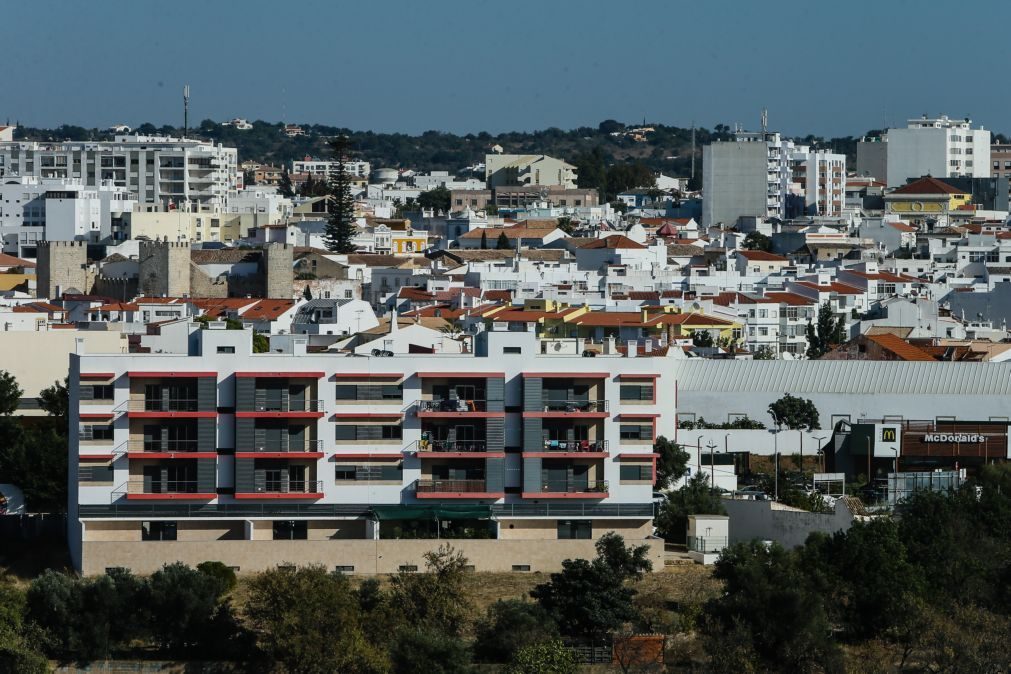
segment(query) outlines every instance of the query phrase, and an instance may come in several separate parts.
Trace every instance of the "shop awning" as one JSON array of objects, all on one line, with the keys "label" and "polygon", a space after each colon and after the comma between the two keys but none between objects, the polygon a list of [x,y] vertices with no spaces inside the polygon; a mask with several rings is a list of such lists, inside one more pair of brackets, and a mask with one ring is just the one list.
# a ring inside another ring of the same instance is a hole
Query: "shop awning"
[{"label": "shop awning", "polygon": [[417,505],[392,505],[390,506],[373,506],[372,511],[375,519],[382,521],[387,520],[436,519],[452,519],[456,518],[473,519],[491,519],[491,507],[486,505],[441,505],[437,506]]}]

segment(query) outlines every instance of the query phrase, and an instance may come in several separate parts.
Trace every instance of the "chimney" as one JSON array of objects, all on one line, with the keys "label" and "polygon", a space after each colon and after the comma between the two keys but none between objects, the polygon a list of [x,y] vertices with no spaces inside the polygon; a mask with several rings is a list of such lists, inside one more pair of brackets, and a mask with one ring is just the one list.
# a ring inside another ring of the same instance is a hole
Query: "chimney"
[{"label": "chimney", "polygon": [[395,334],[398,330],[398,317],[397,310],[394,308],[391,313],[391,317],[389,330],[389,334]]},{"label": "chimney", "polygon": [[644,339],[644,352],[648,354],[648,353],[652,353],[653,347],[653,339]]},{"label": "chimney", "polygon": [[630,358],[638,357],[637,356],[638,345],[636,340],[627,340],[627,356]]}]

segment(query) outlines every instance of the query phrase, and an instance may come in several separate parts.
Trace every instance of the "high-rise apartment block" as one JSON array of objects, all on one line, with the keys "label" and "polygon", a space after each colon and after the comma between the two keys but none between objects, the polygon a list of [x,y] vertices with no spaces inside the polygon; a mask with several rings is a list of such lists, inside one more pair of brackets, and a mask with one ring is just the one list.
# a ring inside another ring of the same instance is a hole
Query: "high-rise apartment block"
[{"label": "high-rise apartment block", "polygon": [[990,153],[991,133],[981,128],[973,130],[970,119],[954,120],[947,117],[930,118],[924,117],[908,120],[906,128],[889,129],[885,136],[887,160],[887,186],[900,187],[909,180],[929,175],[936,178],[957,177],[991,177]]},{"label": "high-rise apartment block", "polygon": [[88,187],[97,187],[108,182],[115,187],[128,189],[139,202],[179,207],[186,205],[226,205],[228,198],[236,195],[238,181],[236,149],[204,141],[157,136],[123,135],[110,142],[78,141],[54,142],[22,141],[0,142],[0,177],[17,176],[32,176],[42,179],[77,179]]},{"label": "high-rise apartment block", "polygon": [[734,224],[741,217],[774,217],[782,219],[811,215],[837,216],[841,214],[844,199],[846,168],[845,155],[818,150],[783,139],[779,133],[756,133],[738,132],[733,140],[712,143],[703,149],[703,225],[708,226],[718,223]]}]

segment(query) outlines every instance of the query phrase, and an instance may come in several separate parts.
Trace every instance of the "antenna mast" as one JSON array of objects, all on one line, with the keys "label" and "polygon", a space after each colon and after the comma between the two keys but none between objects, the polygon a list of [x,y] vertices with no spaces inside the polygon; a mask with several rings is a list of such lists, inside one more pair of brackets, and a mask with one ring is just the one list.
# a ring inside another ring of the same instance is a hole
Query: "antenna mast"
[{"label": "antenna mast", "polygon": [[183,138],[185,138],[188,131],[188,107],[190,95],[190,88],[188,84],[186,84],[183,89],[184,117]]},{"label": "antenna mast", "polygon": [[768,112],[766,108],[763,108],[761,114],[761,128],[763,136],[766,134],[768,125]]}]

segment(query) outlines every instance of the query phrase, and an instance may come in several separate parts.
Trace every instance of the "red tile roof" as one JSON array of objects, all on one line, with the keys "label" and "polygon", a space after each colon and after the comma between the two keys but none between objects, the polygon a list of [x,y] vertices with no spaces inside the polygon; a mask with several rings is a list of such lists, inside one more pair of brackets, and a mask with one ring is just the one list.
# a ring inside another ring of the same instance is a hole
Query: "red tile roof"
[{"label": "red tile roof", "polygon": [[258,302],[240,314],[243,319],[252,320],[275,320],[294,307],[296,301],[285,299],[263,299]]},{"label": "red tile roof", "polygon": [[941,194],[963,194],[965,193],[942,181],[932,177],[928,176],[914,181],[894,190],[891,194],[910,195]]},{"label": "red tile roof", "polygon": [[597,239],[589,243],[582,246],[583,249],[644,249],[647,247],[640,244],[625,236],[624,235],[610,235],[601,239]]},{"label": "red tile roof", "polygon": [[797,281],[796,284],[823,292],[835,292],[839,294],[854,295],[863,295],[864,291],[856,287],[846,284],[834,281],[827,284],[820,284],[808,281]]},{"label": "red tile roof", "polygon": [[885,224],[888,224],[893,228],[899,231],[904,232],[916,232],[919,230],[917,228],[901,222],[889,222]]},{"label": "red tile roof", "polygon": [[917,347],[910,344],[896,335],[889,333],[883,333],[872,335],[866,335],[866,339],[874,342],[886,350],[894,354],[903,361],[935,361],[934,357]]},{"label": "red tile roof", "polygon": [[0,267],[12,267],[19,266],[27,268],[36,268],[36,263],[26,260],[4,253],[0,253]]},{"label": "red tile roof", "polygon": [[766,261],[789,262],[788,258],[763,251],[755,250],[738,250],[737,253],[741,256],[750,261]]}]

